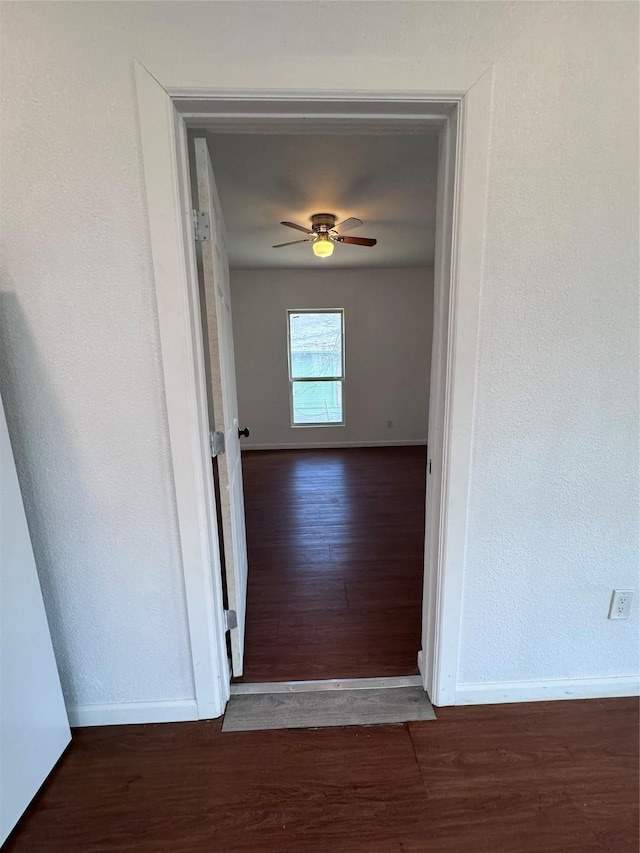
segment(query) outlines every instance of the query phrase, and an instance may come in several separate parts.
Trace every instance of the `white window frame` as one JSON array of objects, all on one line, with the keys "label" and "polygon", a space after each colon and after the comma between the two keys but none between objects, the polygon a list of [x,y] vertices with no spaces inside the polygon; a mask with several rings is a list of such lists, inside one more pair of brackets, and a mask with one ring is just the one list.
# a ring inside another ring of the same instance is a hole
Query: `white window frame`
[{"label": "white window frame", "polygon": [[[290,424],[292,429],[327,427],[342,427],[346,426],[345,407],[345,327],[344,308],[328,308],[326,309],[287,309],[287,346],[289,390]],[[291,334],[290,321],[292,314],[341,314],[341,345],[342,351],[341,356],[342,372],[341,376],[313,377],[294,378],[292,371]],[[324,422],[295,423],[294,418],[293,382],[304,382],[311,381],[316,382],[320,381],[333,382],[338,381],[342,382],[341,393],[341,412],[342,416],[340,421]]]}]

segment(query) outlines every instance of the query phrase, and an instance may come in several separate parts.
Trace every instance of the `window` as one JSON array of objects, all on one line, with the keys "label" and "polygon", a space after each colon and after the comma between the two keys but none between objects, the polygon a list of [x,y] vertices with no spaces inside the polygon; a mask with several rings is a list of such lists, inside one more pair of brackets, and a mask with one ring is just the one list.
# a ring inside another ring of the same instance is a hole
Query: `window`
[{"label": "window", "polygon": [[344,337],[343,309],[310,311],[288,311],[288,338],[291,421],[293,426],[316,425],[343,425]]}]

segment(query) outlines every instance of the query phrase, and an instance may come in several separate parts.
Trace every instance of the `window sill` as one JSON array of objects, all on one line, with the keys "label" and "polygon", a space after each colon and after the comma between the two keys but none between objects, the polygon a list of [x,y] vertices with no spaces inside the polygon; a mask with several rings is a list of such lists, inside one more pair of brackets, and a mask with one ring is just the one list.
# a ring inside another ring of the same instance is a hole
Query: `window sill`
[{"label": "window sill", "polygon": [[347,424],[345,422],[335,423],[314,423],[294,424],[290,424],[291,429],[324,428],[340,428],[340,427],[344,428]]}]

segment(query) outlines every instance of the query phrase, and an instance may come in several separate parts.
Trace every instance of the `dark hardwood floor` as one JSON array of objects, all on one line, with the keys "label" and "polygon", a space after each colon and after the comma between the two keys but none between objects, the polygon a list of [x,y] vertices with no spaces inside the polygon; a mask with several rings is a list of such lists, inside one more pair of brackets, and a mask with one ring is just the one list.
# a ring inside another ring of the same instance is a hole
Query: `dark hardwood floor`
[{"label": "dark hardwood floor", "polygon": [[221,734],[219,721],[75,730],[72,745],[5,846],[3,853],[248,853],[408,853],[638,853],[638,700],[617,699],[438,709],[438,721],[389,726]]},{"label": "dark hardwood floor", "polygon": [[416,658],[420,647],[426,469],[425,447],[390,447],[325,450],[244,451],[243,467],[249,570],[244,682],[408,675],[417,673]]},{"label": "dark hardwood floor", "polygon": [[[4,853],[351,853],[639,853],[639,719],[637,698],[437,709],[437,721],[400,725],[222,734],[219,721],[77,729],[70,748],[6,844]],[[423,449],[247,453],[244,461],[250,565],[246,680],[282,680],[414,673],[419,644],[425,459]]]}]

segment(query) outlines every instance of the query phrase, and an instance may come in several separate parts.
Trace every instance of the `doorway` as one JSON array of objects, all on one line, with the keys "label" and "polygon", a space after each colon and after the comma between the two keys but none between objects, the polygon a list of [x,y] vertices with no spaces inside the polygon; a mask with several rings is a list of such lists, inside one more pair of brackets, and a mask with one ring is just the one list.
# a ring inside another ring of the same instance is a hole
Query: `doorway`
[{"label": "doorway", "polygon": [[[205,138],[225,227],[225,246],[229,261],[239,422],[251,434],[241,439],[248,560],[247,594],[242,672],[233,671],[244,682],[418,676],[423,581],[427,434],[433,311],[433,279],[439,135],[432,129],[410,134],[232,134],[193,129],[189,131],[192,166],[196,141]],[[319,258],[312,252],[314,211],[334,209],[335,234],[356,235],[352,244],[334,241],[330,258]],[[197,208],[197,179],[192,168],[192,197]],[[329,176],[326,152],[333,152]]]},{"label": "doorway", "polygon": [[199,362],[202,350],[196,314],[197,296],[195,265],[190,259],[194,223],[188,203],[187,125],[200,126],[207,120],[214,126],[266,132],[275,126],[335,128],[336,124],[357,124],[360,130],[435,123],[445,139],[438,180],[441,204],[438,223],[431,395],[436,404],[430,426],[429,444],[432,467],[427,489],[427,528],[436,530],[426,562],[425,589],[434,593],[426,596],[419,659],[422,682],[436,704],[454,704],[459,633],[473,381],[482,240],[479,236],[484,213],[491,72],[465,87],[458,81],[446,95],[395,95],[385,98],[367,94],[331,96],[314,92],[290,96],[230,94],[164,88],[138,64],[136,75],[168,413],[190,633],[193,651],[195,691],[199,717],[220,715],[230,692],[224,637],[225,620],[221,586],[214,570],[219,570],[216,531],[210,520],[215,517],[203,377]]}]

